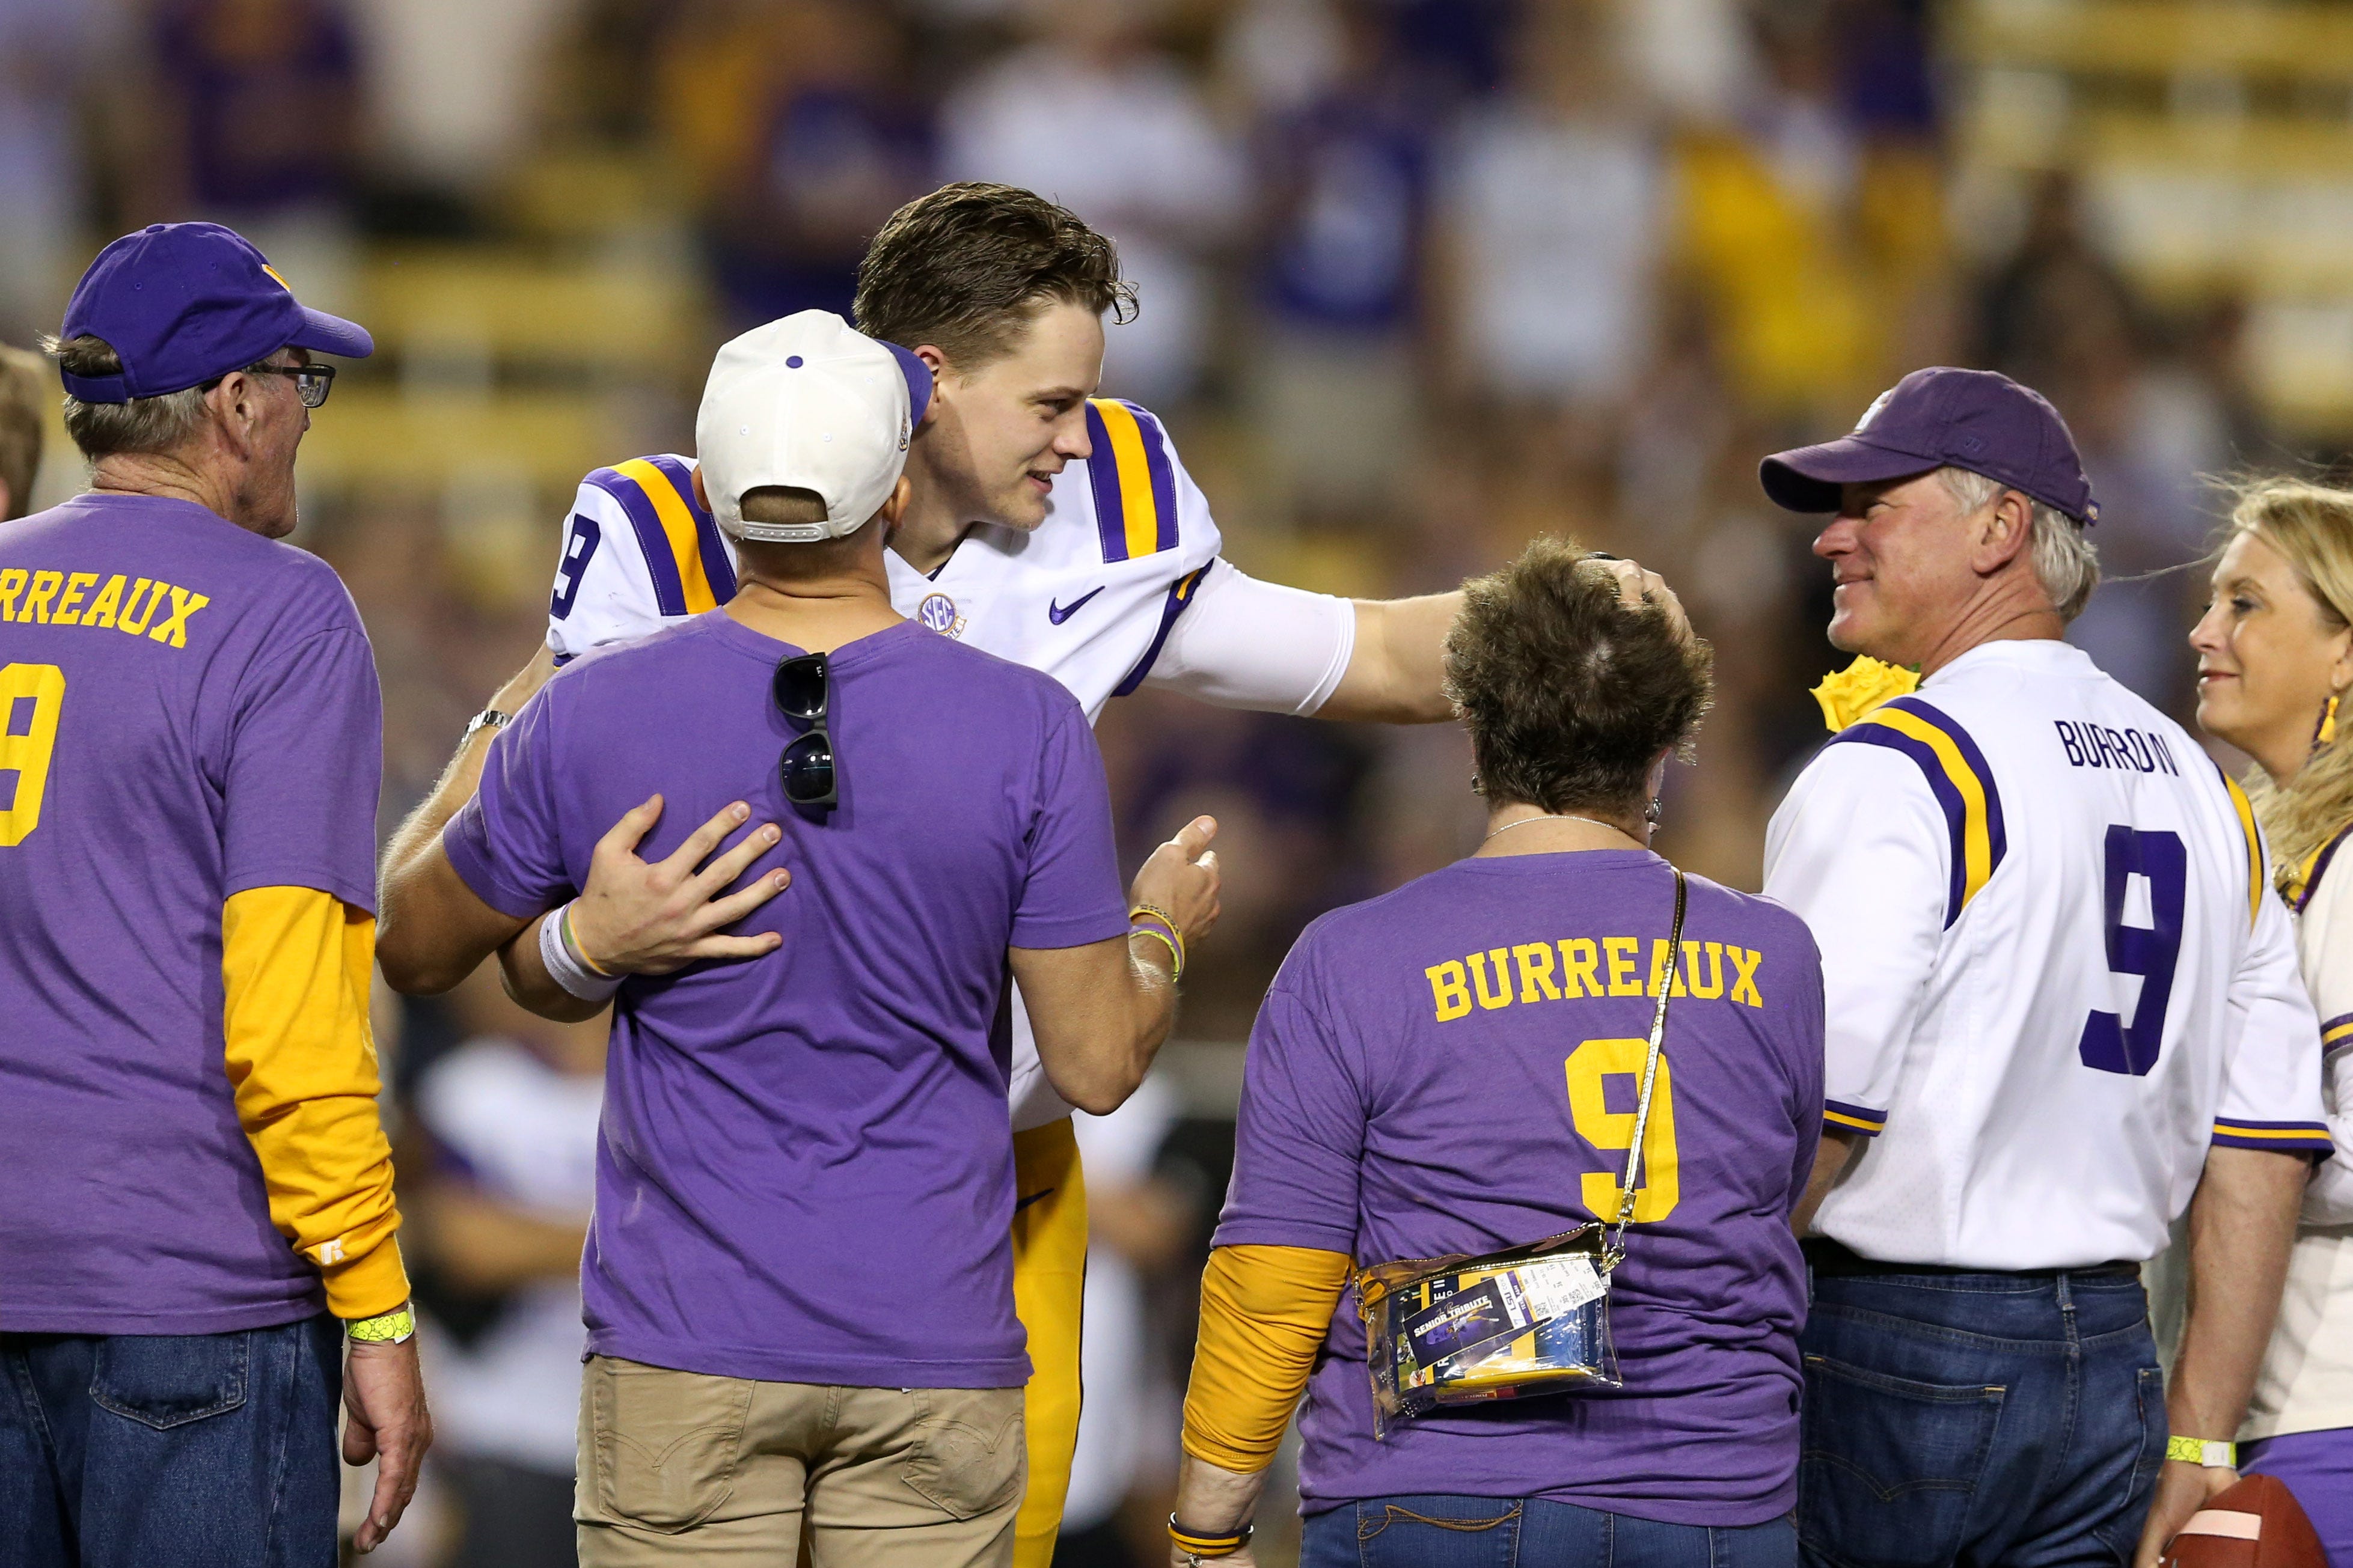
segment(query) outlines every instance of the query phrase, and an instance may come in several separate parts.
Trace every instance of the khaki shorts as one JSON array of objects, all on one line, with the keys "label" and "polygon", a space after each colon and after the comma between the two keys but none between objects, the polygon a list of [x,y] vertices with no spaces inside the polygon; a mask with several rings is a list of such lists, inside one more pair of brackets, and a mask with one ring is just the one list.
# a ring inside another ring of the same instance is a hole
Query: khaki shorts
[{"label": "khaki shorts", "polygon": [[807,1524],[812,1568],[1001,1568],[1009,1563],[1025,1477],[1021,1389],[892,1389],[772,1383],[681,1372],[597,1355],[584,1369],[575,1515],[582,1568],[638,1568],[681,1563],[791,1564]]}]

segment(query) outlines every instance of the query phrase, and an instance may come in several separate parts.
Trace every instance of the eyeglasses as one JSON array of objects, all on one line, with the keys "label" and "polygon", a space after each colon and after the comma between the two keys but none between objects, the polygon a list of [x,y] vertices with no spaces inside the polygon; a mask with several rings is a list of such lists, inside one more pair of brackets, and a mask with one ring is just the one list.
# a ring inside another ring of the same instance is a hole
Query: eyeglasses
[{"label": "eyeglasses", "polygon": [[282,375],[295,380],[300,399],[306,408],[316,409],[327,401],[336,372],[334,367],[327,365],[285,366],[264,363],[249,367],[252,373]]},{"label": "eyeglasses", "polygon": [[[328,365],[280,365],[259,363],[242,367],[243,374],[280,375],[295,379],[300,401],[306,408],[316,409],[327,401],[336,372],[335,367]],[[219,384],[226,376],[213,378],[202,384],[200,390],[208,391]]]},{"label": "eyeglasses", "polygon": [[778,766],[786,800],[794,805],[832,809],[839,802],[834,753],[827,726],[828,701],[828,656],[821,652],[787,658],[778,665],[772,681],[772,700],[788,721],[807,726],[808,731],[790,742],[783,751]]}]

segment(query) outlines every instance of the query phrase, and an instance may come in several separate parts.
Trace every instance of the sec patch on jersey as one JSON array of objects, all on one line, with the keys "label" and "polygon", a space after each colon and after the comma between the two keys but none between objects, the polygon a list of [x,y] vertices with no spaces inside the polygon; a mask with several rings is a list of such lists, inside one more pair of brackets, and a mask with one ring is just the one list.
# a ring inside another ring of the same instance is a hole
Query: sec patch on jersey
[{"label": "sec patch on jersey", "polygon": [[2315,1529],[2286,1485],[2274,1476],[2256,1475],[2242,1479],[2210,1500],[2169,1542],[2161,1558],[2161,1568],[2329,1568],[2328,1559]]}]

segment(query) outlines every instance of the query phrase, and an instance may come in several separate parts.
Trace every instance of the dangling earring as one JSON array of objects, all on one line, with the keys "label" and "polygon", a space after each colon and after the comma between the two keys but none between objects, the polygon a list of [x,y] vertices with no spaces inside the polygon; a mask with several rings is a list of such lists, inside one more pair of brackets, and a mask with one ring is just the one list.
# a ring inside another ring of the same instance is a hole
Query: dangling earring
[{"label": "dangling earring", "polygon": [[2333,693],[2327,701],[2317,729],[2314,744],[2316,748],[2331,744],[2336,737],[2339,697]]},{"label": "dangling earring", "polygon": [[1656,826],[1662,818],[1662,809],[1660,798],[1654,796],[1646,807],[1644,815],[1645,821],[1651,826]]}]

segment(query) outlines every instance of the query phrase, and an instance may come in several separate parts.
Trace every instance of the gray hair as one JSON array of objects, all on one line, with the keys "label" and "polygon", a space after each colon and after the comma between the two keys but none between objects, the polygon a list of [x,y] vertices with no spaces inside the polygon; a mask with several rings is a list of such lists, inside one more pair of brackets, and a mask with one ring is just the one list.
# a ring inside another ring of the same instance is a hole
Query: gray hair
[{"label": "gray hair", "polygon": [[[2096,553],[2084,528],[2058,509],[2029,497],[2031,508],[2030,542],[2033,574],[2063,622],[2072,622],[2083,610],[2101,577]],[[1989,507],[2011,487],[1972,470],[1948,466],[1936,471],[1966,514]]]},{"label": "gray hair", "polygon": [[[197,386],[164,395],[132,398],[122,404],[87,403],[69,394],[63,403],[64,424],[84,458],[92,461],[110,455],[166,453],[182,447],[198,432],[204,415],[206,392]],[[44,334],[39,346],[68,373],[83,377],[122,374],[122,365],[115,349],[100,337],[85,334],[66,341]]]}]

